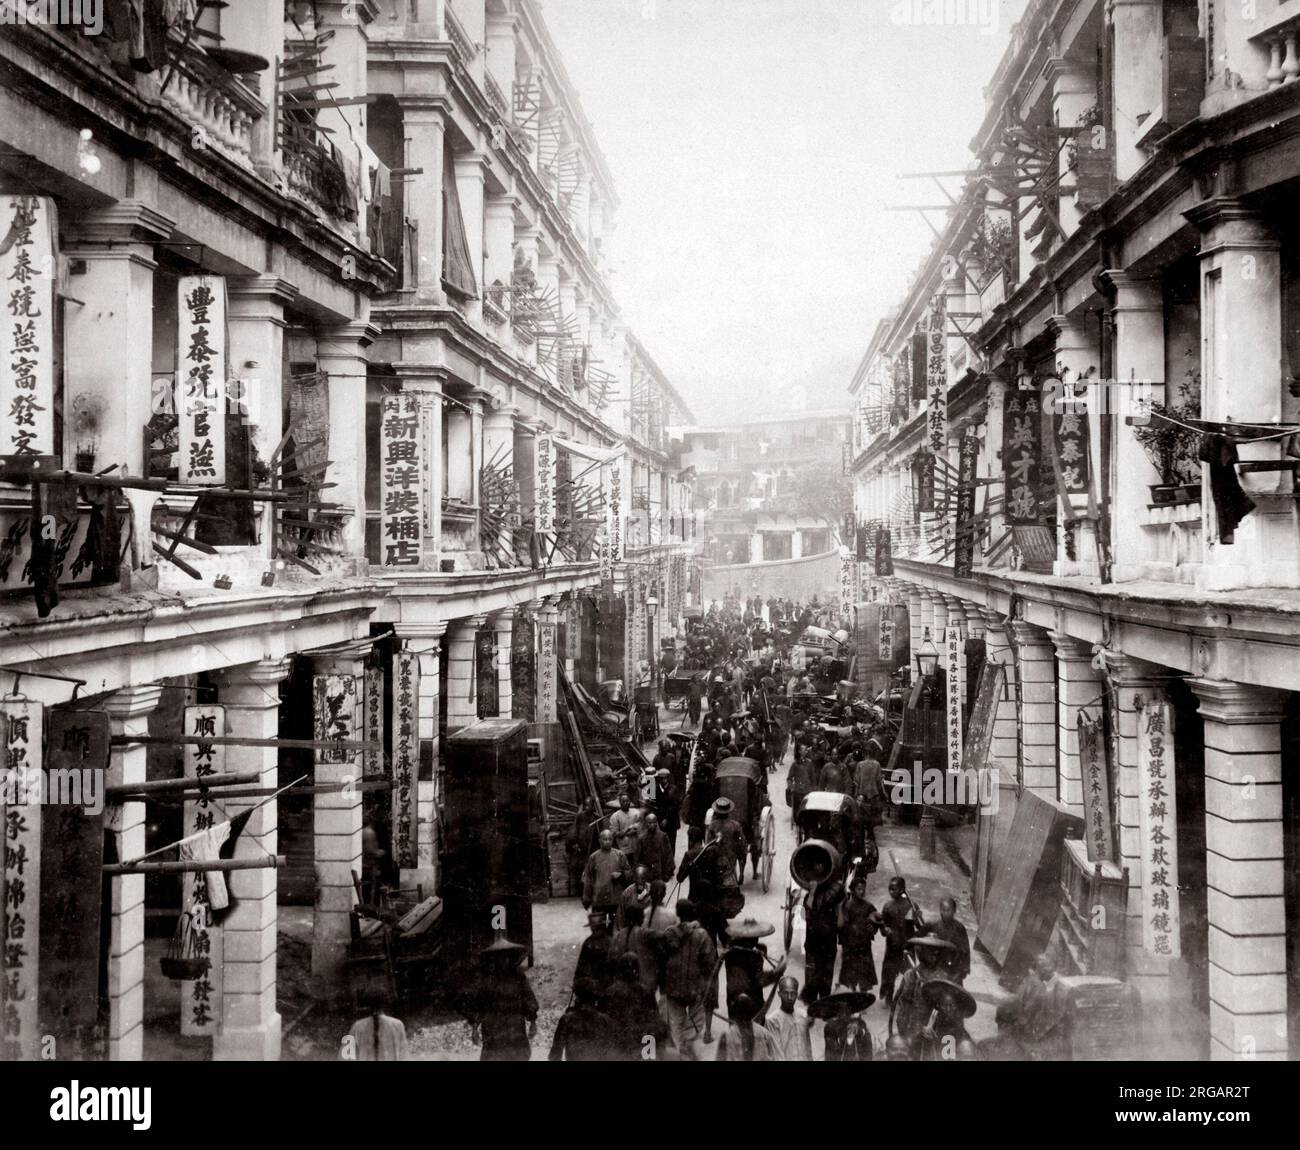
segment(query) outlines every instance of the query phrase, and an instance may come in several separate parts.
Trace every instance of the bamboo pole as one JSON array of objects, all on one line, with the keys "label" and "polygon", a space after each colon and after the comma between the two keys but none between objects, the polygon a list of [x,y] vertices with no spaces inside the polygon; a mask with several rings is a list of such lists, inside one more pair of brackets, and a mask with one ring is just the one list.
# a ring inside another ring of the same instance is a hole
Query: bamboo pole
[{"label": "bamboo pole", "polygon": [[109,737],[111,745],[219,745],[253,747],[271,747],[281,749],[371,751],[382,751],[382,743],[357,740],[318,740],[266,739],[238,736],[186,736],[114,735]]},{"label": "bamboo pole", "polygon": [[283,856],[269,856],[258,859],[226,859],[204,860],[147,861],[131,864],[117,863],[103,864],[102,873],[108,875],[122,875],[148,873],[202,873],[216,871],[223,872],[256,869],[274,869],[280,867]]},{"label": "bamboo pole", "polygon": [[233,785],[256,782],[261,776],[261,772],[253,770],[241,772],[217,772],[201,778],[193,777],[151,780],[127,784],[110,784],[105,787],[105,797],[115,799],[125,794],[147,794],[180,790],[217,787],[222,788]]}]

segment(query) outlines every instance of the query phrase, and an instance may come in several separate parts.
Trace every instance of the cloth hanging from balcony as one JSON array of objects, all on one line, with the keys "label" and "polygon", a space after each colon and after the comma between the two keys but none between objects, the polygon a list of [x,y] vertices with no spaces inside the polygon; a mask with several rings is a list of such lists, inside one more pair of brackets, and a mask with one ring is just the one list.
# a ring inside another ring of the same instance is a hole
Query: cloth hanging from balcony
[{"label": "cloth hanging from balcony", "polygon": [[120,577],[120,565],[122,552],[121,517],[118,506],[119,490],[109,487],[89,487],[84,489],[84,498],[91,508],[91,516],[88,531],[88,540],[92,562],[92,579],[96,582],[117,582]]},{"label": "cloth hanging from balcony", "polygon": [[443,231],[444,241],[442,277],[444,287],[459,295],[469,298],[477,297],[477,283],[473,268],[474,264],[460,203],[454,171],[453,153],[448,147],[444,152],[443,181]]},{"label": "cloth hanging from balcony", "polygon": [[127,64],[136,71],[149,73],[164,67],[167,61],[167,8],[163,0],[106,0],[105,14],[110,44],[110,56],[116,63]]},{"label": "cloth hanging from balcony", "polygon": [[1208,434],[1202,437],[1199,459],[1209,465],[1211,493],[1214,501],[1220,543],[1233,544],[1236,527],[1255,506],[1254,501],[1242,489],[1236,470],[1238,455],[1236,442],[1220,434]]},{"label": "cloth hanging from balcony", "polygon": [[45,618],[59,602],[58,581],[78,519],[76,488],[68,484],[32,482],[31,554],[29,561],[29,572],[39,618]]}]

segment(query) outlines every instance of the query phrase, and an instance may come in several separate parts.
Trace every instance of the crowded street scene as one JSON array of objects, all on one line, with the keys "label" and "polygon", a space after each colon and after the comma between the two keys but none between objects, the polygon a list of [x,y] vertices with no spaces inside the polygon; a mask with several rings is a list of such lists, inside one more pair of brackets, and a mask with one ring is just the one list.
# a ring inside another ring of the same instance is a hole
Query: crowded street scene
[{"label": "crowded street scene", "polygon": [[[1064,1127],[1245,1125],[1288,1098],[1274,1076],[1300,1052],[1300,222],[1300,0],[0,0],[0,1061],[34,1120],[191,1129],[195,1063],[222,1097],[366,1073],[356,1063],[390,1062],[451,1113],[505,1073],[471,1063],[950,1062],[993,1091],[1014,1062],[1026,1127],[1055,1098]],[[324,1105],[302,1127],[345,1138]],[[884,1068],[912,1097],[925,1070]],[[423,1075],[474,1074],[464,1095]]]}]

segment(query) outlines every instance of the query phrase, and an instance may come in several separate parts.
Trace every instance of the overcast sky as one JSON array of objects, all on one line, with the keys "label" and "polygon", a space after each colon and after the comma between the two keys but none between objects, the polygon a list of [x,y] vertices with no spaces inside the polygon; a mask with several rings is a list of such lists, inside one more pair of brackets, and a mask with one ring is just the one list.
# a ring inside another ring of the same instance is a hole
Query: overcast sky
[{"label": "overcast sky", "polygon": [[931,183],[897,178],[904,172],[965,167],[984,108],[982,94],[1026,0],[948,0],[947,9],[985,14],[987,24],[900,24],[898,0],[541,0],[543,12],[612,171],[620,201],[613,244],[613,287],[627,321],[703,422],[732,420],[798,403],[848,405],[846,388],[876,323],[897,299],[932,237],[916,214],[886,211],[886,205],[942,202]]}]

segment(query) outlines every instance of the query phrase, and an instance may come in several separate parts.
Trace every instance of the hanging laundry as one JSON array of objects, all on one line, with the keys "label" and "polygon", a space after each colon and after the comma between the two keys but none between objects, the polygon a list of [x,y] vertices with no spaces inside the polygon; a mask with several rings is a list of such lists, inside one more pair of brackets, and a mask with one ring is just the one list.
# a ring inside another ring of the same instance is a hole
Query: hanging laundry
[{"label": "hanging laundry", "polygon": [[39,617],[44,618],[59,604],[58,582],[77,521],[77,502],[76,489],[69,485],[32,482],[31,554],[27,572],[32,584]]},{"label": "hanging laundry", "polygon": [[92,487],[85,489],[84,498],[92,508],[87,537],[87,544],[93,566],[92,576],[93,582],[117,582],[120,577],[120,565],[122,553],[121,526],[122,520],[118,505],[118,490],[110,487]]},{"label": "hanging laundry", "polygon": [[1217,434],[1206,434],[1202,440],[1199,459],[1209,465],[1211,491],[1214,502],[1220,543],[1233,544],[1236,527],[1255,506],[1254,501],[1242,489],[1236,470],[1238,455],[1236,443],[1225,436]]}]

